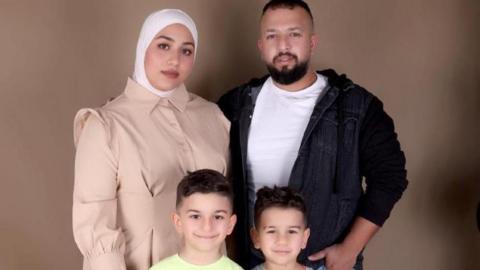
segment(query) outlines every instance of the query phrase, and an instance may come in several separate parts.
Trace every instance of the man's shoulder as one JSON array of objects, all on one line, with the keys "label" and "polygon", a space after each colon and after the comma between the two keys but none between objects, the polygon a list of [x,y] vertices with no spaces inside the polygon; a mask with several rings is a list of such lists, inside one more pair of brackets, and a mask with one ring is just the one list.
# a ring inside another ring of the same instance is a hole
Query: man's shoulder
[{"label": "man's shoulder", "polygon": [[249,81],[234,87],[226,92],[221,98],[240,96],[244,94],[247,91],[253,88],[263,86],[264,82],[268,79],[269,75],[265,75],[259,78],[253,78],[249,80]]},{"label": "man's shoulder", "polygon": [[230,121],[232,118],[245,104],[248,104],[247,100],[252,94],[252,89],[260,89],[269,76],[267,75],[260,78],[253,78],[248,82],[235,87],[224,94],[220,98],[217,103],[225,115]]},{"label": "man's shoulder", "polygon": [[327,79],[329,87],[332,89],[337,89],[334,91],[338,91],[341,96],[340,100],[346,103],[346,105],[361,104],[368,105],[375,96],[370,92],[362,86],[352,81],[347,75],[342,73],[338,73],[332,69],[327,69],[325,70],[317,71],[317,73],[323,76]]}]

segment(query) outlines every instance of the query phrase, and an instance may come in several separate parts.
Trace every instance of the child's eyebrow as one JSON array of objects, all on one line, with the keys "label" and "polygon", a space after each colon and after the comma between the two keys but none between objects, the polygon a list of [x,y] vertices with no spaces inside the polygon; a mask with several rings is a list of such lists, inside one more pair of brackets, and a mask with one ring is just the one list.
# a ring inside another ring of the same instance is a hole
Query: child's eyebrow
[{"label": "child's eyebrow", "polygon": [[188,208],[187,213],[192,212],[196,213],[200,213],[200,211],[198,210],[193,209],[189,209]]},{"label": "child's eyebrow", "polygon": [[227,214],[228,212],[229,211],[225,210],[221,209],[223,210],[216,210],[215,213],[223,213]]}]

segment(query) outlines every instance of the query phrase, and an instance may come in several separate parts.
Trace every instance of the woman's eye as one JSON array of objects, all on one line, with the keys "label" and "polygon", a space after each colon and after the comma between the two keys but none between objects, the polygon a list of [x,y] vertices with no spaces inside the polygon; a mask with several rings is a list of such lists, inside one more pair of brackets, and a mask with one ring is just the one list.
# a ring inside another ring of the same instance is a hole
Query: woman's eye
[{"label": "woman's eye", "polygon": [[190,49],[183,49],[182,52],[184,55],[188,56],[192,55],[193,51]]},{"label": "woman's eye", "polygon": [[159,48],[163,50],[167,50],[171,47],[167,44],[161,43],[157,45],[158,47]]}]

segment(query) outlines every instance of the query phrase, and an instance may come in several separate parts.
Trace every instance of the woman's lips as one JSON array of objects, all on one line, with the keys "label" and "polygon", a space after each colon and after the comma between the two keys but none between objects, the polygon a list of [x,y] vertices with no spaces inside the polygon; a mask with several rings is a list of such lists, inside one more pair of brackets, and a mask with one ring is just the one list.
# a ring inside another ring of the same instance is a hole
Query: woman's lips
[{"label": "woman's lips", "polygon": [[175,79],[178,78],[179,74],[177,71],[173,70],[164,70],[166,71],[161,71],[162,74],[167,77],[171,79]]}]

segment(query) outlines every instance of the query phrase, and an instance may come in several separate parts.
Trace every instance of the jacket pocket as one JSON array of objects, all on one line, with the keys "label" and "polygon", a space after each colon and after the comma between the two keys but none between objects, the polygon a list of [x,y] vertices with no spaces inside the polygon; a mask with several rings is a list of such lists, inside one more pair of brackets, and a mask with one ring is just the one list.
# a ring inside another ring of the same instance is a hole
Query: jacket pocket
[{"label": "jacket pocket", "polygon": [[344,130],[343,139],[344,150],[348,152],[352,152],[355,138],[356,136],[357,123],[357,119],[353,117],[349,117],[344,119],[343,126]]}]

